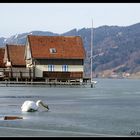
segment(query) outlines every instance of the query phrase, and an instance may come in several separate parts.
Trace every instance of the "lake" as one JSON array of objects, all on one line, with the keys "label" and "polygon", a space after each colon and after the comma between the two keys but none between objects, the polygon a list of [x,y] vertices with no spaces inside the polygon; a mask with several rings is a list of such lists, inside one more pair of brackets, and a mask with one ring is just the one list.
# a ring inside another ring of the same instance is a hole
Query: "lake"
[{"label": "lake", "polygon": [[[98,82],[95,88],[65,88],[32,87],[0,87],[0,136],[23,136],[21,137],[28,136],[46,136],[44,137],[51,136],[57,137],[62,136],[81,136],[79,137],[87,136],[91,137],[92,136],[140,136],[140,80],[128,79],[96,79]],[[25,100],[31,100],[36,101],[40,99],[48,104],[50,110],[46,112],[21,112],[20,108],[22,104]],[[23,119],[17,120],[4,120],[3,117],[7,115],[15,115],[23,117]]]}]

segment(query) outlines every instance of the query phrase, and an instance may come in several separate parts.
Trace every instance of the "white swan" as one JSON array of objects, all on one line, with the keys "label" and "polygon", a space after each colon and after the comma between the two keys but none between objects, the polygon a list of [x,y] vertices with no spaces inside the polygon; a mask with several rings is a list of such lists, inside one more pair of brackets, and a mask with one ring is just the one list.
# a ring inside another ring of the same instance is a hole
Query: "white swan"
[{"label": "white swan", "polygon": [[39,110],[40,109],[47,111],[49,110],[49,109],[48,105],[44,103],[40,100],[39,99],[36,103],[33,101],[27,100],[29,101],[26,101],[22,104],[21,109],[23,112],[34,112]]}]

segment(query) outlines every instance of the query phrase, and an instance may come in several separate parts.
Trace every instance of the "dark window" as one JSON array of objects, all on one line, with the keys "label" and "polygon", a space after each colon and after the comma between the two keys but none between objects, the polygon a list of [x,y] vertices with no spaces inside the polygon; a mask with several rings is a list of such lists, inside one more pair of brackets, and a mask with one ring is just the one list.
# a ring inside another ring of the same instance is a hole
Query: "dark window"
[{"label": "dark window", "polygon": [[56,53],[56,51],[57,53],[56,48],[50,48],[50,53]]}]

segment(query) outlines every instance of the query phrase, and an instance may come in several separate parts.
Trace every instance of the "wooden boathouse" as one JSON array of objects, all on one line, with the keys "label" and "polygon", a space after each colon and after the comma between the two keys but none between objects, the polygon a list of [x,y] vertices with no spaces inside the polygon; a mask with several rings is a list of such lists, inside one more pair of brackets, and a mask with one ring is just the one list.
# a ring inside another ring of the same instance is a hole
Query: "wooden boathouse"
[{"label": "wooden boathouse", "polygon": [[26,64],[24,58],[25,45],[16,45],[6,44],[4,55],[3,62],[4,63],[6,68],[4,70],[3,68],[4,78],[5,80],[14,81],[14,80],[19,81],[17,80],[24,81],[26,79],[31,79],[31,72],[26,68]]},{"label": "wooden boathouse", "polygon": [[32,72],[33,70],[34,80],[41,79],[43,78],[45,81],[50,82],[66,82],[75,81],[79,82],[83,80],[84,70],[84,64],[85,52],[83,44],[81,37],[77,36],[38,36],[28,35],[25,47],[25,55],[26,67],[31,69]]}]

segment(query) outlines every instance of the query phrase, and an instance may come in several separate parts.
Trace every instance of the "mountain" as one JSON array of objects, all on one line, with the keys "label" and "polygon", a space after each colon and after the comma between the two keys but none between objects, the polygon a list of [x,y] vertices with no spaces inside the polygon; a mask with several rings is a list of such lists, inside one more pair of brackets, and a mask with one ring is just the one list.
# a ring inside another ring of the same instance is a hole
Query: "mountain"
[{"label": "mountain", "polygon": [[[108,77],[113,74],[121,75],[121,77],[123,73],[128,73],[132,74],[140,72],[140,23],[139,23],[129,26],[106,26],[108,25],[101,26],[97,28],[93,28],[93,66],[94,76],[102,76]],[[0,40],[0,47],[5,46],[6,43],[13,44],[25,44],[26,39],[27,35],[31,34],[34,35],[40,35],[57,36],[61,35],[68,36],[81,36],[83,40],[84,45],[86,52],[85,67],[85,71],[86,75],[90,75],[90,52],[91,32],[91,28],[84,28],[77,30],[78,29],[73,29],[69,31],[62,34],[60,34],[44,31],[32,31],[28,33],[18,34],[12,36],[8,38],[1,37]]]},{"label": "mountain", "polygon": [[4,47],[6,43],[7,44],[25,44],[27,35],[42,35],[46,36],[44,35],[49,36],[55,36],[60,35],[55,33],[54,33],[46,31],[47,32],[43,31],[32,31],[28,33],[17,34],[12,36],[8,38],[3,38],[5,37],[0,38],[0,47]]}]

